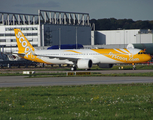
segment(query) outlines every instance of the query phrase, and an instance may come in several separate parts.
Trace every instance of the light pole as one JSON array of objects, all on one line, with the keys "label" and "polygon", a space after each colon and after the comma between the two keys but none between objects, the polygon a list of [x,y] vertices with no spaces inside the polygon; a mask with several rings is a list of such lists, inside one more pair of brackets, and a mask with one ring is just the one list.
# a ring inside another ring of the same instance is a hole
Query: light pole
[{"label": "light pole", "polygon": [[59,28],[59,50],[61,46],[61,28]]},{"label": "light pole", "polygon": [[76,28],[76,50],[77,48],[77,26]]}]

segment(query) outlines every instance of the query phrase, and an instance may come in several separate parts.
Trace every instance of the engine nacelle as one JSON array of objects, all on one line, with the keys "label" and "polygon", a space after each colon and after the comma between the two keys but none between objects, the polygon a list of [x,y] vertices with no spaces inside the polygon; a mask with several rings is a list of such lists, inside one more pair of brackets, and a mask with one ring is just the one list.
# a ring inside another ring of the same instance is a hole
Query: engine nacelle
[{"label": "engine nacelle", "polygon": [[96,64],[101,68],[112,68],[113,66],[113,64],[108,64],[98,63],[100,64]]},{"label": "engine nacelle", "polygon": [[81,69],[88,69],[92,67],[92,60],[88,59],[79,59],[77,62],[77,67]]}]

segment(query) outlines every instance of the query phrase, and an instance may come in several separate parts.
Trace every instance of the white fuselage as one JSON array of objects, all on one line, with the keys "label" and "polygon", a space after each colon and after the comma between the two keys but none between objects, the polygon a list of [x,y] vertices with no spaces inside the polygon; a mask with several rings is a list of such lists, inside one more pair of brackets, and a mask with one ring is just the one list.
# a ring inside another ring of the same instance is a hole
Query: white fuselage
[{"label": "white fuselage", "polygon": [[[116,53],[112,52],[114,51],[111,52],[111,49],[99,49],[102,51],[100,52],[95,51],[95,49],[75,49],[73,50],[35,50],[35,52],[39,57],[41,59],[46,62],[50,64],[73,64],[73,62],[68,59],[71,58],[84,59],[88,59],[92,60],[93,65],[94,64],[101,63],[112,63],[110,64],[118,63],[131,63],[133,62],[129,60],[131,59],[129,58],[133,58],[140,50],[139,49],[135,49],[127,50],[130,52],[125,51],[124,49],[120,49],[120,53],[118,50],[112,49],[116,51]],[[135,62],[142,62],[144,61],[138,58],[139,56],[137,58],[138,61]],[[53,57],[55,58],[52,58]],[[136,61],[133,61],[134,62]]]}]

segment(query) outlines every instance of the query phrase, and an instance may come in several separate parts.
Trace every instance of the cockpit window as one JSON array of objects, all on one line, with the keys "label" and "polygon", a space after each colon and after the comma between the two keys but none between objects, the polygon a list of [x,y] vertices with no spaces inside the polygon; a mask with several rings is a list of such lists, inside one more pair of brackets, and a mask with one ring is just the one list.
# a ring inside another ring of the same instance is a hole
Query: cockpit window
[{"label": "cockpit window", "polygon": [[147,54],[145,51],[144,54]]},{"label": "cockpit window", "polygon": [[145,52],[138,52],[138,54],[148,54]]}]

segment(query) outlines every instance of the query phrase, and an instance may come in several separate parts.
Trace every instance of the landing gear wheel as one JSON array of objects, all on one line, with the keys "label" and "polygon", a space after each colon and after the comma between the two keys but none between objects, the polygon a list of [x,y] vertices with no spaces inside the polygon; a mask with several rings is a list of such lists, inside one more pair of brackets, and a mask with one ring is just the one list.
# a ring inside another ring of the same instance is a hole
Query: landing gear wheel
[{"label": "landing gear wheel", "polygon": [[72,67],[71,70],[71,71],[75,71],[76,69],[76,67]]}]

